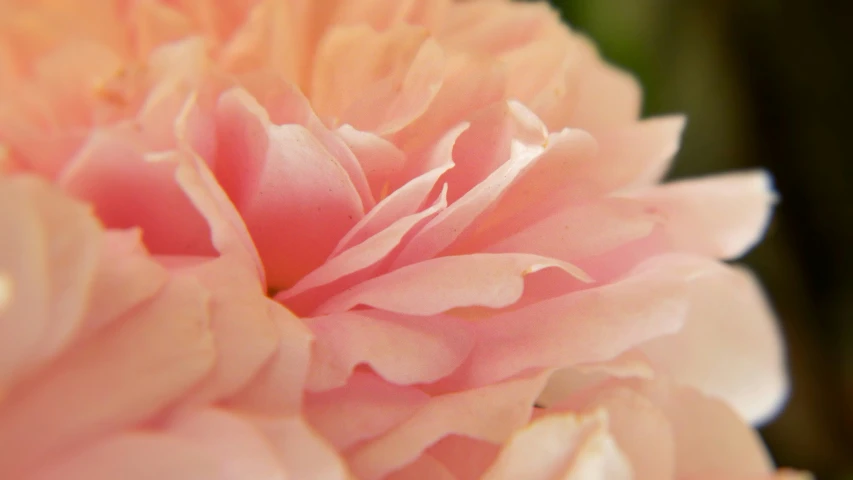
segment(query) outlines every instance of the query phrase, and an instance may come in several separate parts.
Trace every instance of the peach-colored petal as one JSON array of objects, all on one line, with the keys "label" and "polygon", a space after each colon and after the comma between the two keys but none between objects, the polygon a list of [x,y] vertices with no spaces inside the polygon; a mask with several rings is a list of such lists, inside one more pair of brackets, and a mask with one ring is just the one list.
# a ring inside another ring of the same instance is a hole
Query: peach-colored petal
[{"label": "peach-colored petal", "polygon": [[193,407],[218,401],[235,393],[245,386],[273,355],[279,343],[277,326],[269,314],[269,301],[256,281],[254,274],[228,257],[221,257],[192,267],[174,271],[178,275],[185,275],[196,280],[210,292],[210,329],[213,335],[217,357],[213,369],[195,390],[181,401],[183,407]]},{"label": "peach-colored petal", "polygon": [[395,471],[384,478],[387,480],[459,480],[459,477],[455,475],[441,462],[427,452],[405,467]]},{"label": "peach-colored petal", "polygon": [[451,317],[411,317],[379,311],[363,310],[309,319],[308,324],[316,336],[316,340],[307,389],[312,390],[325,390],[343,385],[355,366],[362,363],[369,365],[382,377],[396,384],[409,384],[433,382],[447,375],[462,363],[470,351],[474,340],[470,329],[465,322]]},{"label": "peach-colored petal", "polygon": [[358,130],[349,125],[343,125],[335,131],[346,143],[349,148],[353,153],[364,170],[371,191],[374,198],[384,198],[383,190],[388,188],[388,184],[393,176],[402,170],[406,161],[406,155],[392,143],[375,134]]},{"label": "peach-colored petal", "polygon": [[727,259],[739,257],[754,245],[761,237],[768,223],[775,198],[768,174],[761,172],[749,172],[713,176],[696,180],[685,180],[650,188],[631,195],[666,218],[667,232],[677,250]]},{"label": "peach-colored petal", "polygon": [[704,396],[692,389],[673,386],[661,381],[653,382],[635,382],[631,387],[650,399],[668,418],[675,438],[676,452],[676,478],[689,478],[693,476],[713,473],[725,478],[751,475],[758,476],[771,474],[772,462],[758,434],[742,421],[736,413],[724,403]]},{"label": "peach-colored petal", "polygon": [[308,422],[340,451],[344,451],[362,441],[370,439],[382,434],[408,419],[429,401],[428,395],[413,387],[401,387],[387,382],[372,374],[364,373],[355,373],[343,387],[319,393],[308,393],[306,400],[305,415]]},{"label": "peach-colored petal", "polygon": [[579,85],[578,101],[567,120],[567,124],[596,132],[627,124],[638,120],[642,104],[642,92],[636,79],[631,75],[620,69],[600,62],[587,70]]},{"label": "peach-colored petal", "polygon": [[148,480],[154,478],[166,480],[209,480],[230,478],[221,476],[217,459],[192,442],[159,433],[130,432],[116,435],[108,438],[77,454],[72,455],[27,477],[32,480],[113,480],[118,478],[132,480]]},{"label": "peach-colored petal", "polygon": [[444,54],[423,28],[402,24],[398,24],[383,32],[377,32],[365,26],[339,27],[332,30],[324,37],[318,49],[311,86],[311,101],[321,117],[333,119],[333,123],[348,123],[361,130],[387,134],[394,133],[423,113],[440,87],[443,76]]},{"label": "peach-colored petal", "polygon": [[729,267],[707,259],[695,258],[691,260],[704,272],[689,283],[690,305],[683,328],[672,335],[653,339],[641,348],[656,369],[668,373],[680,382],[694,387],[710,395],[723,399],[749,422],[761,422],[775,414],[787,396],[789,387],[787,379],[783,343],[771,309],[754,277],[743,269]]},{"label": "peach-colored petal", "polygon": [[609,420],[609,431],[619,448],[629,460],[633,473],[633,479],[640,480],[675,479],[677,445],[669,420],[665,413],[648,398],[629,388],[614,386],[615,387],[593,388],[592,394],[583,393],[577,398],[572,398],[556,407],[557,411],[605,411]]},{"label": "peach-colored petal", "polygon": [[447,435],[427,450],[422,457],[428,455],[440,462],[453,474],[455,479],[479,479],[486,470],[490,467],[497,457],[501,446],[492,442],[477,439],[462,435]]},{"label": "peach-colored petal", "polygon": [[321,480],[352,480],[353,478],[343,460],[334,449],[331,444],[311,428],[302,418],[286,416],[279,417],[247,416],[247,420],[260,430],[272,446],[273,451],[280,463],[284,465],[288,479]]},{"label": "peach-colored petal", "polygon": [[630,125],[595,134],[600,146],[600,161],[615,179],[615,186],[637,186],[650,185],[661,181],[669,168],[673,158],[679,149],[681,137],[686,122],[684,117],[676,115],[646,119]]},{"label": "peach-colored petal", "polygon": [[467,391],[437,396],[407,421],[381,436],[364,444],[347,455],[354,473],[365,480],[377,479],[414,461],[424,449],[449,434],[458,434],[493,442],[501,442],[507,439],[514,430],[528,421],[533,400],[545,381],[545,375],[534,375]]},{"label": "peach-colored petal", "polygon": [[329,152],[307,128],[300,125],[271,125],[264,111],[249,96],[223,96],[218,108],[220,151],[216,166],[216,176],[242,215],[265,266],[268,284],[275,289],[286,288],[325,260],[341,237],[364,215],[362,203],[347,173]]},{"label": "peach-colored petal", "polygon": [[142,421],[177,399],[202,378],[212,368],[214,355],[213,342],[208,328],[207,295],[195,282],[175,280],[154,299],[69,352],[36,378],[23,384],[9,393],[0,412],[0,449],[5,453],[0,459],[0,472],[14,472],[87,438]]},{"label": "peach-colored petal", "polygon": [[225,404],[242,411],[248,411],[260,414],[292,414],[300,409],[308,375],[312,336],[311,331],[294,315],[285,308],[275,302],[267,301],[268,317],[274,322],[279,340],[274,354],[243,390],[230,397]]},{"label": "peach-colored petal", "polygon": [[518,479],[543,480],[559,479],[574,480],[588,479],[603,480],[620,480],[633,478],[631,466],[608,432],[608,416],[601,412],[581,417],[571,414],[561,414],[545,416],[516,433],[507,443],[495,463],[482,478],[486,480]]},{"label": "peach-colored petal", "polygon": [[515,303],[522,295],[525,275],[547,268],[558,268],[578,279],[589,280],[584,272],[570,264],[542,256],[523,254],[471,254],[458,256],[441,257],[409,265],[361,283],[330,299],[316,310],[319,315],[345,311],[362,304],[379,309],[411,315],[435,315],[458,307],[481,306],[500,309]]},{"label": "peach-colored petal", "polygon": [[192,33],[191,20],[179,11],[163,3],[154,1],[134,2],[130,16],[134,23],[134,29],[137,53],[141,57],[145,57],[158,46],[170,42],[187,37]]},{"label": "peach-colored petal", "polygon": [[86,207],[69,199],[37,178],[25,176],[0,179],[0,270],[5,288],[3,305],[0,309],[0,392],[8,389],[12,383],[61,352],[74,338],[80,329],[96,274],[103,243],[103,234],[97,221]]},{"label": "peach-colored petal", "polygon": [[96,332],[157,293],[167,282],[167,272],[150,257],[141,242],[141,232],[137,229],[124,231],[112,230],[106,231],[104,247],[92,291],[97,293],[91,296],[86,313],[82,334],[86,335]]},{"label": "peach-colored petal", "polygon": [[211,408],[189,413],[169,421],[165,430],[175,437],[187,440],[200,447],[216,461],[218,467],[216,478],[226,480],[258,479],[271,480],[284,480],[288,478],[272,451],[272,447],[261,434],[251,424],[240,418],[224,411]]},{"label": "peach-colored petal", "polygon": [[692,265],[658,261],[651,261],[639,267],[630,275],[615,283],[568,294],[491,317],[475,324],[478,342],[464,368],[456,374],[453,381],[471,385],[483,385],[518,373],[530,368],[558,368],[610,359],[647,340],[676,331],[683,323],[687,307],[687,297],[684,284],[696,271]]}]

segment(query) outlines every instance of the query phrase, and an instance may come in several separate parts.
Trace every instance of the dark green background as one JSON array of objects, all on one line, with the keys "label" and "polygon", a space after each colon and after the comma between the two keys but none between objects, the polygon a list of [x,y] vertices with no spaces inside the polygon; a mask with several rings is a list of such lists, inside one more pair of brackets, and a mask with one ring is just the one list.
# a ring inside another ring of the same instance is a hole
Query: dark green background
[{"label": "dark green background", "polygon": [[689,119],[683,145],[671,176],[690,176],[732,169],[762,167],[771,172],[782,199],[764,243],[744,260],[761,275],[786,332],[794,390],[784,414],[761,430],[778,464],[813,470],[819,479],[853,479],[853,274],[853,131],[853,1],[710,0],[554,0],[571,26],[594,37],[605,57],[637,74],[646,89],[645,115],[684,111]]}]

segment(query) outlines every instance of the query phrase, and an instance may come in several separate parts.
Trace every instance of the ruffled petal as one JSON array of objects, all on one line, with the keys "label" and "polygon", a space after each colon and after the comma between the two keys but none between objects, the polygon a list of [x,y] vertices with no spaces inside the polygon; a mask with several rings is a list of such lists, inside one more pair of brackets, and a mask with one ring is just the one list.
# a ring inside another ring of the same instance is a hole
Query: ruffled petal
[{"label": "ruffled petal", "polygon": [[530,416],[532,402],[544,383],[545,375],[537,375],[517,379],[472,390],[433,397],[429,403],[408,420],[385,434],[364,444],[348,453],[347,457],[354,473],[365,480],[378,479],[416,460],[425,449],[447,435],[457,434],[492,442],[503,442],[518,428],[527,423]]},{"label": "ruffled petal", "polygon": [[368,365],[382,377],[396,384],[412,384],[433,382],[449,374],[463,362],[473,346],[474,339],[470,328],[464,321],[450,317],[410,317],[377,311],[364,310],[309,319],[308,323],[316,338],[307,389],[312,390],[325,390],[343,385],[355,367],[363,363]]},{"label": "ruffled petal", "polygon": [[433,315],[461,307],[482,306],[492,308],[502,308],[513,304],[521,297],[524,287],[524,276],[546,268],[559,268],[576,278],[589,281],[584,272],[570,264],[541,256],[525,254],[472,254],[459,256],[441,257],[409,265],[363,282],[328,300],[317,309],[318,315],[346,311],[361,304],[383,310],[412,315]]}]

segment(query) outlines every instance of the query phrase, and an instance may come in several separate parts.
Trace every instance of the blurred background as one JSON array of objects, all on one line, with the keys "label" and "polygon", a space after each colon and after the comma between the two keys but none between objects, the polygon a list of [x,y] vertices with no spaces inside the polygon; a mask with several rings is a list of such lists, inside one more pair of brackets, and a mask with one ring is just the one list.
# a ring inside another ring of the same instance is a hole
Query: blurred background
[{"label": "blurred background", "polygon": [[761,167],[771,171],[781,198],[766,240],[743,260],[761,276],[779,316],[787,339],[794,388],[785,412],[761,431],[778,464],[811,470],[822,480],[853,480],[853,204],[853,1],[818,0],[798,1],[764,0],[553,0],[571,26],[593,37],[605,57],[635,73],[646,89],[645,116],[683,111],[689,117],[683,145],[671,176],[675,178],[738,169]]}]

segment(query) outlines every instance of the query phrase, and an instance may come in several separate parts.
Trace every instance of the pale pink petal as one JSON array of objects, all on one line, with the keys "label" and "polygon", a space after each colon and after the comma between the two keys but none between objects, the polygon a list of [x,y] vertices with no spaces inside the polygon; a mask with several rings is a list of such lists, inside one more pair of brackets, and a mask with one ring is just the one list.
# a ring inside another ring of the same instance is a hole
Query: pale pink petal
[{"label": "pale pink petal", "polygon": [[422,209],[430,193],[434,191],[439,178],[453,166],[448,152],[446,163],[412,179],[382,200],[361,219],[340,241],[332,253],[333,257],[345,250],[361,243],[370,237],[389,227],[402,218],[414,214]]},{"label": "pale pink petal", "polygon": [[307,380],[312,342],[313,338],[310,330],[294,315],[285,308],[272,301],[267,301],[268,315],[275,324],[278,340],[277,349],[273,355],[243,390],[232,396],[225,402],[228,406],[243,411],[247,411],[263,414],[292,414],[301,408],[303,393]]},{"label": "pale pink petal", "polygon": [[771,474],[772,462],[757,432],[752,429],[725,403],[706,397],[691,388],[680,388],[662,381],[649,382],[634,382],[631,387],[651,400],[667,416],[675,438],[676,458],[676,478],[691,478],[695,475],[716,474],[724,478],[752,475],[758,477]]},{"label": "pale pink petal", "polygon": [[221,410],[211,408],[182,415],[169,421],[164,430],[177,438],[186,440],[203,449],[218,465],[216,479],[239,480],[247,479],[268,480],[284,480],[288,478],[272,451],[272,447],[258,430],[241,418]]},{"label": "pale pink petal", "polygon": [[666,232],[677,250],[727,259],[739,257],[760,240],[767,226],[775,199],[769,176],[763,172],[748,172],[719,175],[695,180],[685,180],[671,183],[630,194],[666,219]]},{"label": "pale pink petal", "polygon": [[515,303],[523,293],[525,276],[546,268],[559,268],[571,276],[585,281],[589,279],[584,272],[570,264],[549,258],[526,254],[488,254],[484,253],[436,258],[406,266],[363,282],[332,298],[317,308],[317,315],[346,311],[359,305],[365,305],[384,310],[411,315],[435,315],[458,307],[481,306],[493,308],[502,308]]},{"label": "pale pink petal", "polygon": [[100,225],[87,207],[66,197],[37,178],[26,176],[0,179],[0,269],[5,291],[0,309],[0,391],[7,390],[12,383],[60,353],[76,336],[81,327],[97,271],[104,240]]},{"label": "pale pink petal", "polygon": [[49,466],[26,478],[30,480],[114,480],[119,478],[130,480],[149,480],[154,478],[165,480],[213,480],[230,478],[221,476],[217,459],[200,447],[189,441],[158,433],[133,432],[115,435],[95,444],[91,447]]},{"label": "pale pink petal", "polygon": [[518,373],[530,368],[558,368],[610,359],[650,339],[677,331],[683,323],[687,308],[687,294],[684,284],[695,272],[696,268],[688,263],[649,261],[620,281],[547,300],[479,321],[475,325],[478,341],[465,367],[448,380],[450,384],[483,385]]},{"label": "pale pink petal", "polygon": [[61,357],[52,366],[32,380],[9,392],[0,411],[0,465],[0,472],[15,472],[84,439],[143,421],[177,399],[195,384],[210,370],[214,360],[213,340],[208,328],[207,295],[196,283],[176,279],[155,298]]},{"label": "pale pink petal", "polygon": [[677,333],[652,340],[641,348],[657,370],[668,373],[678,381],[724,400],[746,419],[753,423],[765,421],[776,413],[786,399],[789,388],[783,342],[771,308],[755,278],[745,270],[726,266],[704,258],[691,259],[704,272],[689,283],[690,305],[684,325]]},{"label": "pale pink petal", "polygon": [[384,480],[460,480],[458,476],[454,475],[443,463],[437,460],[429,453],[425,453],[408,465],[386,476]]},{"label": "pale pink petal", "polygon": [[264,416],[246,416],[247,420],[255,426],[265,436],[267,441],[272,445],[273,451],[282,466],[284,464],[288,479],[311,480],[354,480],[346,464],[332,445],[315,431],[302,418],[293,416],[268,417]]},{"label": "pale pink petal", "polygon": [[406,155],[392,143],[375,134],[358,130],[349,125],[343,125],[335,131],[346,143],[357,159],[364,171],[374,198],[382,199],[388,194],[384,191],[389,188],[389,184],[392,176],[400,172],[404,167],[406,160]]},{"label": "pale pink petal", "polygon": [[[567,261],[572,261],[606,253],[628,243],[648,236],[662,219],[660,215],[647,212],[643,203],[617,198],[607,197],[599,200],[560,207],[554,206],[549,202],[543,204],[543,211],[550,210],[547,215],[536,221],[537,212],[529,212],[505,222],[483,233],[482,238],[473,241],[485,245],[480,248],[487,252],[514,252],[523,251]],[[473,247],[466,245],[468,250]]]},{"label": "pale pink petal", "polygon": [[320,393],[310,393],[306,396],[305,419],[339,451],[344,451],[362,441],[376,437],[407,420],[429,401],[429,396],[416,388],[398,386],[387,382],[372,374],[364,373],[356,373],[349,380],[345,386]]},{"label": "pale pink petal", "polygon": [[500,450],[500,445],[492,442],[477,439],[462,435],[448,435],[431,447],[423,454],[439,461],[453,474],[455,479],[480,479],[482,475],[494,461],[497,457]]},{"label": "pale pink petal", "polygon": [[466,322],[452,317],[411,317],[379,311],[364,310],[308,319],[307,323],[315,334],[316,339],[307,389],[312,390],[324,390],[344,385],[355,366],[366,363],[383,378],[395,384],[409,384],[433,382],[449,374],[463,362],[470,351],[474,340],[471,334],[471,329]]},{"label": "pale pink petal", "polygon": [[569,414],[548,415],[535,421],[525,428],[514,434],[504,447],[495,463],[482,478],[486,480],[511,480],[523,478],[533,480],[565,479],[570,480],[627,480],[633,478],[631,465],[608,432],[608,417],[603,411],[584,416]]},{"label": "pale pink petal", "polygon": [[499,54],[527,44],[535,39],[544,37],[561,28],[558,11],[546,3],[511,4],[507,2],[456,2],[452,7],[439,31],[439,37],[443,43],[481,54]]},{"label": "pale pink petal", "polygon": [[[513,141],[509,159],[486,178],[433,219],[404,249],[394,263],[393,268],[417,262],[434,256],[451,245],[455,241],[479,218],[492,207],[501,196],[520,175],[538,160],[545,149],[545,139],[543,134],[542,143],[526,143],[518,139]],[[525,132],[524,140],[532,140],[529,132],[544,129],[534,115],[518,103],[510,103],[512,113],[518,123],[525,126],[519,130]]]},{"label": "pale pink petal", "polygon": [[686,121],[683,116],[667,116],[647,119],[619,128],[595,134],[600,146],[600,161],[616,180],[615,185],[641,186],[655,184],[662,180],[679,148]]},{"label": "pale pink petal", "polygon": [[347,123],[360,130],[389,134],[396,132],[423,113],[440,87],[444,71],[444,55],[441,49],[423,28],[402,24],[398,24],[383,32],[378,32],[364,25],[339,27],[326,34],[318,48],[311,85],[311,101],[321,118],[330,118],[334,124]]},{"label": "pale pink petal", "polygon": [[595,388],[571,398],[554,408],[558,411],[605,411],[609,420],[609,430],[618,447],[628,459],[633,471],[633,479],[641,480],[675,479],[677,448],[672,427],[666,414],[648,398],[631,389],[616,385],[608,387],[605,383],[603,387]]},{"label": "pale pink petal", "polygon": [[351,467],[356,475],[365,480],[377,479],[406,465],[418,458],[425,449],[447,435],[456,434],[492,442],[501,442],[506,440],[516,428],[526,424],[530,416],[532,403],[545,380],[545,375],[535,375],[462,392],[433,397],[428,404],[407,421],[378,438],[367,442],[347,455]]},{"label": "pale pink petal", "polygon": [[216,175],[241,214],[264,262],[269,286],[278,289],[287,288],[326,259],[342,236],[363,216],[362,202],[347,173],[334,157],[306,127],[299,125],[271,125],[263,109],[247,95],[222,96],[218,109],[219,155],[216,165]]}]

